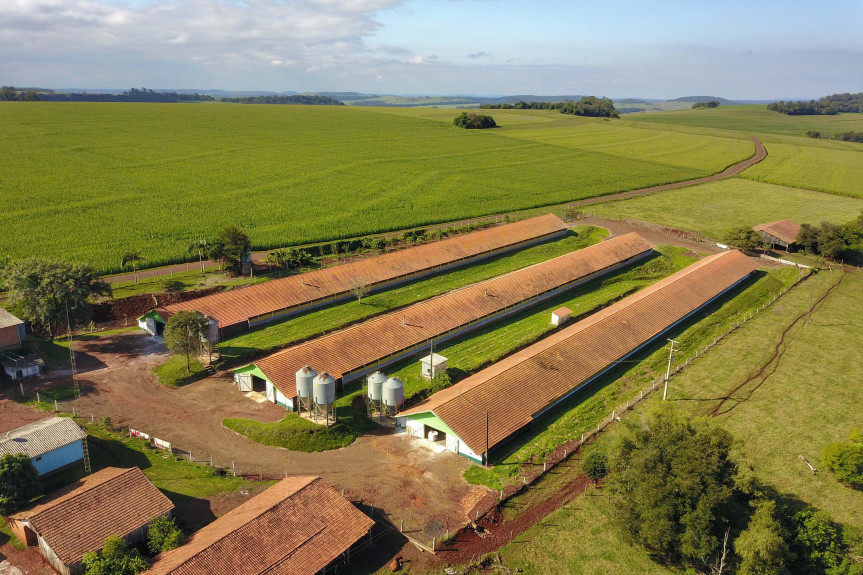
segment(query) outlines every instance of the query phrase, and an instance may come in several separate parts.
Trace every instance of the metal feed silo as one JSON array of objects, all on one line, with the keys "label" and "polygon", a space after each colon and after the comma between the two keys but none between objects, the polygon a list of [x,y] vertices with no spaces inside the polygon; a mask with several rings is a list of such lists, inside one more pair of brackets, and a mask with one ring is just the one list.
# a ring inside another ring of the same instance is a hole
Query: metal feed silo
[{"label": "metal feed silo", "polygon": [[317,375],[317,372],[309,366],[305,366],[296,373],[296,390],[299,401],[298,410],[301,413],[304,407],[310,414],[312,409],[313,381]]},{"label": "metal feed silo", "polygon": [[331,418],[335,422],[335,411],[334,407],[335,395],[335,379],[325,371],[318,374],[313,380],[313,399],[315,420],[319,416],[323,417],[328,426]]},{"label": "metal feed silo", "polygon": [[383,408],[389,413],[394,414],[401,408],[404,402],[404,385],[402,381],[395,377],[391,377],[383,384],[382,395]]},{"label": "metal feed silo", "polygon": [[367,394],[370,401],[380,411],[384,384],[387,380],[387,376],[377,370],[367,378],[368,388]]}]

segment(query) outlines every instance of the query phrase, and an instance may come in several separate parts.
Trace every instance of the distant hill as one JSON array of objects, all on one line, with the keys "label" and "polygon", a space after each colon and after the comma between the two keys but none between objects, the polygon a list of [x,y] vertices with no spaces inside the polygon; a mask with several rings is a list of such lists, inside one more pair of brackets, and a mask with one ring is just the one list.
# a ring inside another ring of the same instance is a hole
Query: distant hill
[{"label": "distant hill", "polygon": [[710,96],[687,96],[669,100],[669,102],[679,102],[702,103],[713,101],[717,101],[721,104],[730,105],[738,104],[739,102],[728,100],[720,97]]}]

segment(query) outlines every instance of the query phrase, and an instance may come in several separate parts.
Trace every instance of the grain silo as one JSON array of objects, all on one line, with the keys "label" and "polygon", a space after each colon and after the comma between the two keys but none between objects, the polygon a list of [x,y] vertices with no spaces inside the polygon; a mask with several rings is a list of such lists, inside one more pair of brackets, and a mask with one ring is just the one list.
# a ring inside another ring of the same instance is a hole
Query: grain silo
[{"label": "grain silo", "polygon": [[335,424],[336,416],[334,404],[335,398],[335,379],[325,371],[318,374],[313,381],[313,401],[314,407],[313,414],[316,422],[319,416],[323,418],[326,425],[329,425],[331,419]]},{"label": "grain silo", "polygon": [[396,414],[402,406],[404,402],[404,385],[402,381],[395,377],[391,377],[383,384],[382,393],[383,410],[390,414]]},{"label": "grain silo", "polygon": [[382,411],[382,403],[383,385],[387,380],[387,376],[377,370],[367,378],[368,389],[367,394],[370,404],[373,405],[375,410]]},{"label": "grain silo", "polygon": [[302,414],[303,408],[311,414],[313,407],[313,382],[318,373],[308,365],[301,368],[296,374],[296,389],[298,400],[297,411]]}]

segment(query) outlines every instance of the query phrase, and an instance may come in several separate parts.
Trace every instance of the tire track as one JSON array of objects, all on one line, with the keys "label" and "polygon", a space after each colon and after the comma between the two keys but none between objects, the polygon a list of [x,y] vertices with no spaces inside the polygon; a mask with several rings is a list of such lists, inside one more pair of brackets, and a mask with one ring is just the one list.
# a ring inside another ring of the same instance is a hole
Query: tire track
[{"label": "tire track", "polygon": [[[800,314],[783,331],[779,340],[774,349],[773,353],[766,363],[754,374],[749,376],[745,381],[736,387],[725,396],[711,413],[713,417],[731,412],[736,406],[748,400],[756,390],[760,388],[766,380],[776,372],[783,356],[787,350],[786,340],[789,332],[805,317],[809,316],[811,312],[817,310],[821,305],[843,282],[848,273],[845,269],[837,282],[833,285],[813,303],[811,307]],[[722,407],[738,392],[746,386],[760,377],[761,381],[750,390],[747,397],[730,406],[727,410],[721,411]]]}]

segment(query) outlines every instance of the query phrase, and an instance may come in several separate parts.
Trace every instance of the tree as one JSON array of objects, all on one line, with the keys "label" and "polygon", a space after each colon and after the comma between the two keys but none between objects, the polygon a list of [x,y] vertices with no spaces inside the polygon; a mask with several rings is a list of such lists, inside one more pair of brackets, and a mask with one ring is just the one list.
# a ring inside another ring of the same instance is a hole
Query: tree
[{"label": "tree", "polygon": [[128,265],[132,265],[135,276],[135,280],[136,286],[138,283],[138,262],[145,261],[145,259],[142,255],[140,251],[135,251],[131,252],[127,252],[123,255],[121,265],[124,269]]},{"label": "tree", "polygon": [[836,442],[828,444],[822,451],[821,458],[823,466],[833,472],[839,481],[853,487],[863,488],[863,430],[855,430],[851,435],[848,442]]},{"label": "tree", "polygon": [[292,268],[298,268],[307,265],[311,262],[311,257],[309,253],[304,250],[298,249],[294,247],[290,247],[271,251],[267,255],[267,261],[276,266],[287,269]]},{"label": "tree", "polygon": [[484,129],[496,127],[496,123],[491,116],[484,115],[473,112],[461,112],[453,121],[454,126],[466,129]]},{"label": "tree", "polygon": [[174,549],[184,544],[186,540],[186,536],[173,519],[165,516],[161,516],[155,520],[149,525],[147,537],[149,551],[154,554]]},{"label": "tree", "polygon": [[101,552],[89,552],[84,554],[82,561],[85,568],[85,575],[135,575],[149,568],[149,563],[140,553],[137,549],[131,548],[125,540],[115,535],[106,538]]},{"label": "tree", "polygon": [[740,564],[737,571],[738,575],[781,575],[789,572],[787,565],[789,557],[789,550],[783,534],[781,525],[776,516],[776,503],[769,499],[760,499],[753,502],[754,512],[746,528],[736,539],[734,545],[735,551],[740,558]]},{"label": "tree", "polygon": [[188,249],[188,253],[191,254],[197,253],[199,257],[199,261],[201,268],[201,273],[204,273],[204,267],[203,260],[205,256],[209,253],[210,243],[205,239],[201,238],[191,243]]},{"label": "tree", "polygon": [[350,279],[349,284],[352,293],[357,297],[358,303],[362,304],[362,298],[366,296],[369,292],[371,287],[367,281],[363,278],[358,276]]},{"label": "tree", "polygon": [[841,565],[846,555],[841,534],[834,525],[829,515],[822,511],[816,511],[808,507],[795,514],[793,519],[796,526],[795,541],[800,558],[821,573],[827,570]]},{"label": "tree", "polygon": [[728,231],[723,238],[723,243],[735,248],[746,251],[750,251],[754,250],[761,245],[761,237],[759,233],[752,229],[744,226],[739,226]]},{"label": "tree", "polygon": [[187,359],[187,371],[191,374],[191,357],[201,354],[202,344],[208,334],[209,322],[207,318],[195,311],[179,311],[169,318],[166,325],[164,335],[164,343],[172,353],[185,355]]},{"label": "tree", "polygon": [[225,267],[231,272],[235,274],[240,274],[242,269],[242,261],[252,247],[248,236],[241,227],[232,224],[226,226],[221,229],[218,235],[218,239],[215,243],[218,249],[215,255],[220,259]]},{"label": "tree", "polygon": [[0,459],[0,516],[8,515],[20,507],[26,504],[35,497],[42,494],[42,488],[38,473],[29,457],[24,454],[5,454]]},{"label": "tree", "polygon": [[598,481],[607,475],[607,468],[608,462],[606,454],[593,446],[587,454],[582,462],[582,467],[587,477],[593,481],[595,485],[598,484]]},{"label": "tree", "polygon": [[693,419],[664,404],[640,417],[627,418],[618,429],[619,435],[609,455],[609,486],[616,501],[616,520],[626,533],[652,551],[663,554],[668,559],[682,558],[706,562],[719,551],[721,534],[725,531],[727,504],[731,498],[736,467],[729,456],[733,438],[726,432],[704,419]]},{"label": "tree", "polygon": [[67,310],[71,321],[80,318],[88,319],[90,311],[88,299],[91,295],[110,295],[111,289],[109,285],[99,279],[92,267],[36,258],[16,261],[3,269],[3,280],[9,290],[10,300],[21,309],[25,319],[45,330],[51,342],[55,338],[60,327],[66,325]]}]

